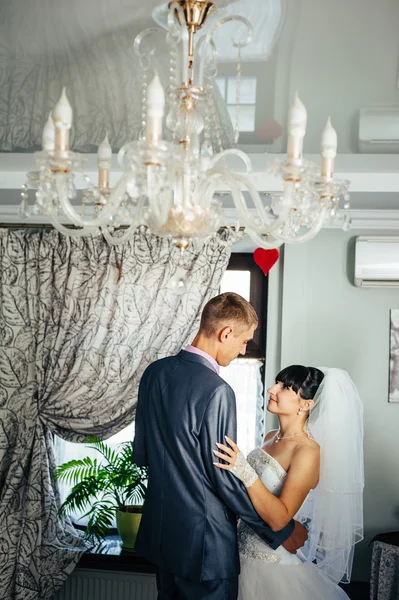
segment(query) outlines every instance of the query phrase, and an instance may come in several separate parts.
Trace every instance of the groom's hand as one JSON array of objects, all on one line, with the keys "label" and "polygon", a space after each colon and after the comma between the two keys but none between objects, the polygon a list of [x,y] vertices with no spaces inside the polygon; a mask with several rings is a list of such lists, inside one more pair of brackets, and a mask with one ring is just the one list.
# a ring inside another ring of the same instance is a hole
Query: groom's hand
[{"label": "groom's hand", "polygon": [[308,530],[300,522],[294,521],[295,526],[292,535],[282,544],[285,549],[292,554],[296,554],[297,550],[302,547],[305,543],[308,537]]}]

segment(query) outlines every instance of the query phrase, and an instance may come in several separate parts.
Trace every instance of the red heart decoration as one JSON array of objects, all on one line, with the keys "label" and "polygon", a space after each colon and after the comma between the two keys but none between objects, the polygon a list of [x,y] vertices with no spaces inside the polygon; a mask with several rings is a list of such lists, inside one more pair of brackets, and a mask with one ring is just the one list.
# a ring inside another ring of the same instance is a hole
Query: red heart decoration
[{"label": "red heart decoration", "polygon": [[270,270],[277,261],[279,257],[279,253],[278,249],[271,249],[267,250],[262,248],[257,248],[253,255],[255,263],[260,267],[266,276]]}]

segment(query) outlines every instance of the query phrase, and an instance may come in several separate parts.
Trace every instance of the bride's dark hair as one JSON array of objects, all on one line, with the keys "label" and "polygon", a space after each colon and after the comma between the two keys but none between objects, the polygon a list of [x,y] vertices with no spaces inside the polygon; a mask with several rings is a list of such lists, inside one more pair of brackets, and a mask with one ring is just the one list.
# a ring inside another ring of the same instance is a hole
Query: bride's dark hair
[{"label": "bride's dark hair", "polygon": [[279,372],[275,379],[276,383],[281,382],[286,386],[292,388],[297,393],[299,392],[301,397],[305,400],[309,400],[313,399],[324,377],[324,375],[322,371],[314,367],[308,367],[300,365],[291,365]]}]

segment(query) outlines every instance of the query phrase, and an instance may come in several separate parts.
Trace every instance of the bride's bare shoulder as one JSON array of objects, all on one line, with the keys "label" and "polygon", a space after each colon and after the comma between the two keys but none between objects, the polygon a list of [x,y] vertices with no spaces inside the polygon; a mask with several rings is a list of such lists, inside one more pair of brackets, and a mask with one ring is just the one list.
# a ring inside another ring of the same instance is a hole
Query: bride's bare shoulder
[{"label": "bride's bare shoulder", "polygon": [[278,429],[273,429],[266,433],[265,437],[264,438],[264,443],[268,441],[274,437],[278,431]]},{"label": "bride's bare shoulder", "polygon": [[320,446],[316,440],[314,438],[306,436],[303,441],[311,448],[316,449],[314,450],[320,451]]},{"label": "bride's bare shoulder", "polygon": [[296,445],[295,450],[301,452],[312,452],[312,451],[316,454],[320,454],[320,447],[318,443],[312,438],[310,438],[307,436],[302,436],[300,437],[304,438],[299,441],[299,439]]}]

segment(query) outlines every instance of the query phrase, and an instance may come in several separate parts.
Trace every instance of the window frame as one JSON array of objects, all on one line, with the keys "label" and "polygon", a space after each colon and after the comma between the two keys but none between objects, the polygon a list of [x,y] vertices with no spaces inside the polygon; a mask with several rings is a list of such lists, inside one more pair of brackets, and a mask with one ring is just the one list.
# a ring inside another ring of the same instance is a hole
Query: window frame
[{"label": "window frame", "polygon": [[266,357],[267,314],[268,284],[268,275],[264,275],[260,268],[255,263],[252,253],[232,253],[226,270],[241,271],[250,271],[250,302],[254,308],[258,316],[259,322],[258,327],[254,334],[254,339],[249,342],[246,354],[244,358],[250,358],[264,361]]},{"label": "window frame", "polygon": [[[251,359],[256,359],[264,362],[266,355],[266,347],[268,295],[268,275],[265,276],[254,260],[252,253],[231,253],[226,270],[241,271],[250,271],[250,302],[254,308],[259,318],[259,325],[254,335],[254,339],[249,342],[245,356],[239,356],[236,360]],[[117,530],[111,527],[106,538],[105,544],[101,544],[84,554],[79,565],[80,568],[96,568],[98,564],[105,569],[124,570],[126,567],[120,545]],[[152,566],[143,559],[132,553],[134,559],[131,571],[151,572]],[[85,531],[87,526],[72,518],[73,526],[80,531]],[[262,383],[264,381],[264,364],[261,370]],[[147,571],[142,571],[142,569],[150,569]]]},{"label": "window frame", "polygon": [[[268,139],[260,139],[258,135],[258,130],[269,116],[277,121],[282,121],[276,109],[275,94],[277,63],[278,53],[274,51],[267,60],[245,62],[243,68],[242,77],[254,77],[257,81],[256,87],[255,120],[254,131],[250,132],[240,132],[238,146],[247,145],[256,145],[259,152],[259,145],[269,149],[275,147],[276,143],[281,143],[282,137],[276,140],[272,138]],[[218,70],[217,77],[225,80],[226,97],[220,92],[227,106],[227,80],[231,77],[236,77],[237,68],[235,60],[227,62],[222,60],[218,65]]]},{"label": "window frame", "polygon": [[[229,100],[229,87],[232,80],[237,86],[237,74],[218,75],[216,78],[216,83],[222,96],[230,116],[233,126],[235,126],[237,115],[237,108],[236,97],[233,102],[231,97]],[[253,120],[251,129],[242,129],[239,126],[239,133],[240,137],[243,135],[254,135],[256,130],[257,103],[257,99],[258,77],[255,75],[243,75],[240,80],[253,80],[255,87],[255,94],[252,102],[246,102],[240,97],[240,103],[238,108],[238,112],[242,111],[242,107],[249,107],[253,109]]]}]

